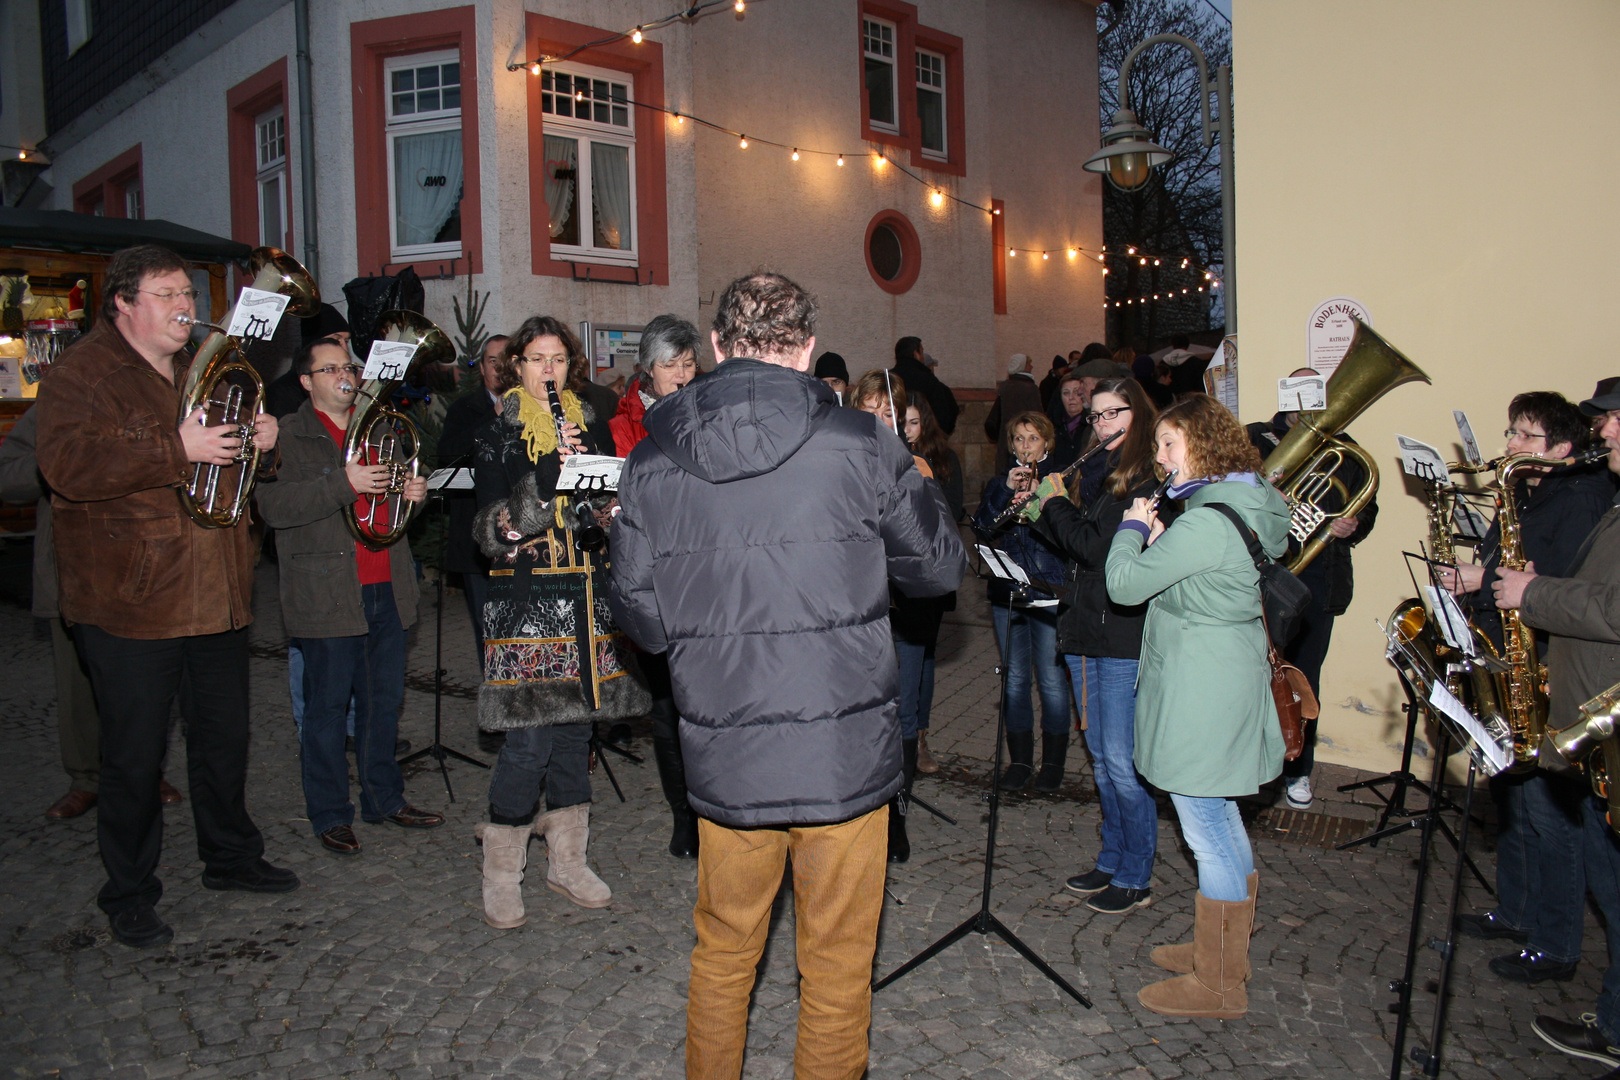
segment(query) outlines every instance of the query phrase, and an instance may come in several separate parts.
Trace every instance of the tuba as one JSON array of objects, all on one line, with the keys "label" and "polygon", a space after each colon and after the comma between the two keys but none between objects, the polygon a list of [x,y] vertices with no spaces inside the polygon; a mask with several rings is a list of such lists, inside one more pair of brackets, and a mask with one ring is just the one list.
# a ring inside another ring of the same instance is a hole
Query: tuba
[{"label": "tuba", "polygon": [[1594,792],[1608,803],[1608,820],[1611,828],[1620,833],[1620,786],[1612,782],[1611,778],[1620,776],[1620,743],[1615,739],[1616,723],[1620,716],[1620,682],[1579,706],[1580,719],[1568,727],[1548,733],[1547,742],[1555,752],[1571,764],[1584,763]]},{"label": "tuba", "polygon": [[372,550],[383,550],[403,537],[415,507],[403,498],[404,486],[419,473],[421,436],[415,425],[402,413],[391,407],[392,397],[402,383],[424,363],[447,363],[455,358],[454,346],[436,325],[417,313],[394,309],[380,316],[374,340],[413,343],[416,348],[406,371],[397,379],[367,379],[356,391],[366,401],[357,404],[346,429],[343,450],[345,464],[385,465],[390,469],[389,486],[382,494],[364,494],[344,509],[346,523],[357,540]]},{"label": "tuba", "polygon": [[[179,416],[181,422],[199,407],[205,409],[203,423],[210,426],[229,425],[237,427],[242,443],[234,460],[227,465],[195,464],[191,481],[178,492],[182,506],[194,522],[205,528],[235,527],[246,512],[261,454],[253,444],[255,418],[263,412],[264,386],[260,375],[243,359],[244,341],[226,334],[233,312],[227,312],[220,326],[181,315],[182,324],[208,326],[212,331],[198,348],[182,383]],[[254,276],[249,287],[291,297],[284,315],[303,318],[315,314],[321,303],[313,278],[295,259],[274,247],[258,247],[249,256],[249,267]]]},{"label": "tuba", "polygon": [[[1545,692],[1546,670],[1539,660],[1534,631],[1525,625],[1517,608],[1501,611],[1504,639],[1503,660],[1509,667],[1506,678],[1508,718],[1513,733],[1515,758],[1520,767],[1533,768],[1546,730],[1548,701]],[[1589,463],[1609,455],[1606,447],[1588,450],[1568,458],[1554,459],[1525,454],[1499,459],[1496,469],[1495,495],[1498,507],[1497,519],[1500,533],[1499,566],[1520,571],[1527,565],[1513,487],[1515,473],[1528,466],[1558,466]]]},{"label": "tuba", "polygon": [[[1327,383],[1327,409],[1316,413],[1302,413],[1297,424],[1265,459],[1264,475],[1283,495],[1290,508],[1290,534],[1301,548],[1285,565],[1296,575],[1317,557],[1332,537],[1329,526],[1333,519],[1355,516],[1376,494],[1380,474],[1375,461],[1364,449],[1338,436],[1371,405],[1391,389],[1411,381],[1431,382],[1425,373],[1368,327],[1359,320],[1346,355]],[[1367,478],[1354,494],[1334,475],[1352,458],[1360,463]],[[1336,511],[1327,508],[1329,494],[1337,494],[1340,507]]]}]

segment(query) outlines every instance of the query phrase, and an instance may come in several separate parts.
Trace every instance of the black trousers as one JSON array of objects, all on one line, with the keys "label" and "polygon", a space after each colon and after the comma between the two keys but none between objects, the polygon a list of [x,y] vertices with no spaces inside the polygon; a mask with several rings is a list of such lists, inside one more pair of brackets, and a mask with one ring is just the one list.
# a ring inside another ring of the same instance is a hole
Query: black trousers
[{"label": "black trousers", "polygon": [[[1285,651],[1286,660],[1300,668],[1320,701],[1320,672],[1329,649],[1335,616],[1329,613],[1326,606],[1327,583],[1323,560],[1319,558],[1307,567],[1299,576],[1310,588],[1311,600],[1303,616],[1297,633]],[[1317,737],[1318,719],[1305,720],[1303,751],[1298,759],[1284,764],[1283,776],[1288,779],[1311,776],[1314,766],[1314,753]]]},{"label": "black trousers", "polygon": [[157,903],[163,888],[156,875],[162,844],[162,817],[158,788],[172,708],[177,697],[186,732],[188,785],[199,855],[208,871],[226,872],[257,861],[264,852],[262,836],[246,812],[244,792],[248,751],[248,629],[210,635],[154,640],[124,638],[82,623],[73,629],[100,706],[102,756],[97,840],[108,877],[97,902],[109,915]]}]

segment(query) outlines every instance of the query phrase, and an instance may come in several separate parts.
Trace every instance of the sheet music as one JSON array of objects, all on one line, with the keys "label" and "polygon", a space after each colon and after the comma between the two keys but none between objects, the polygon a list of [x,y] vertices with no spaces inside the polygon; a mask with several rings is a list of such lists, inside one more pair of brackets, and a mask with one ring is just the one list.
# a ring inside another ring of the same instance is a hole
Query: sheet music
[{"label": "sheet music", "polygon": [[571,491],[583,488],[589,492],[611,492],[617,490],[624,459],[612,456],[577,453],[563,459],[557,486],[557,491]]},{"label": "sheet music", "polygon": [[976,549],[981,558],[994,576],[1028,586],[1030,582],[1027,572],[1002,551],[983,544],[977,544]]},{"label": "sheet music", "polygon": [[1484,760],[1482,765],[1487,774],[1494,776],[1508,766],[1506,754],[1496,740],[1492,738],[1480,723],[1454,695],[1449,692],[1443,683],[1437,680],[1430,689],[1429,704],[1458,725],[1474,743]]},{"label": "sheet music", "polygon": [[442,489],[455,490],[472,490],[475,486],[473,469],[463,467],[461,468],[445,468],[434,471],[428,478],[428,490],[433,491]]},{"label": "sheet music", "polygon": [[1436,624],[1448,644],[1470,657],[1477,656],[1473,634],[1455,598],[1450,592],[1431,586],[1423,586],[1429,609],[1435,617]]}]

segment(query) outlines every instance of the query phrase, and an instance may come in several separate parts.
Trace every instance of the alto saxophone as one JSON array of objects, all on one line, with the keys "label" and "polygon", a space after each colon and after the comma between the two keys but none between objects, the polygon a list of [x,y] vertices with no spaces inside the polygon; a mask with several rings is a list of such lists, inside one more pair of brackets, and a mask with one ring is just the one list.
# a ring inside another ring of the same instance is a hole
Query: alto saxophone
[{"label": "alto saxophone", "polygon": [[[1503,661],[1511,668],[1506,674],[1508,721],[1513,733],[1515,762],[1520,769],[1534,767],[1546,729],[1548,702],[1545,690],[1546,669],[1539,659],[1534,633],[1523,621],[1518,608],[1501,611],[1504,641]],[[1499,567],[1522,571],[1527,564],[1513,488],[1514,475],[1528,467],[1555,467],[1593,462],[1608,455],[1608,448],[1601,447],[1566,458],[1554,459],[1525,454],[1502,458],[1496,466],[1497,520],[1500,532]]]}]

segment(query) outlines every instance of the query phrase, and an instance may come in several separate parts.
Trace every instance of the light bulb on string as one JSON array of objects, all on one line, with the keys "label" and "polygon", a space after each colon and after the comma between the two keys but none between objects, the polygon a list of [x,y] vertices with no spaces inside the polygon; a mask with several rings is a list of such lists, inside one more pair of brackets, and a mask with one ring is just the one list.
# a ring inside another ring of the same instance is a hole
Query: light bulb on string
[{"label": "light bulb on string", "polygon": [[800,161],[800,155],[798,149],[794,148],[791,154],[791,160],[796,161]]},{"label": "light bulb on string", "polygon": [[585,94],[583,90],[576,92],[575,97],[575,101],[583,101],[585,98]]},{"label": "light bulb on string", "polygon": [[537,62],[534,62],[528,65],[528,69],[531,75],[536,76],[541,75],[541,64]]},{"label": "light bulb on string", "polygon": [[676,111],[673,115],[677,125],[684,125],[684,117],[680,112]]},{"label": "light bulb on string", "polygon": [[740,14],[745,13],[745,0],[735,0],[734,7],[735,11]]},{"label": "light bulb on string", "polygon": [[886,155],[880,153],[875,156],[874,162],[874,166],[880,169],[887,164],[887,160]]},{"label": "light bulb on string", "polygon": [[995,216],[1001,216],[1002,212],[1003,211],[999,208],[992,209],[992,214]]},{"label": "light bulb on string", "polygon": [[1067,250],[1067,254],[1070,259],[1075,259],[1078,255],[1078,250],[1072,247]]},{"label": "light bulb on string", "polygon": [[1148,261],[1145,257],[1139,258],[1139,264],[1146,267]]},{"label": "light bulb on string", "polygon": [[942,192],[935,188],[930,195],[930,202],[933,207],[938,208],[944,205],[944,196]]},{"label": "light bulb on string", "polygon": [[1153,262],[1153,266],[1157,267],[1161,265],[1160,259],[1155,258]]},{"label": "light bulb on string", "polygon": [[643,35],[641,27],[637,26],[632,32],[630,36],[633,43],[638,44],[642,43],[643,39]]},{"label": "light bulb on string", "polygon": [[1017,256],[1017,249],[1009,249],[1008,256]]},{"label": "light bulb on string", "polygon": [[1049,252],[1042,251],[1042,256],[1043,260],[1049,260]]},{"label": "light bulb on string", "polygon": [[739,145],[741,150],[746,150],[749,145],[748,141],[745,135],[740,137]]},{"label": "light bulb on string", "polygon": [[836,165],[840,167],[844,166],[845,162],[844,156],[840,153],[836,160]]},{"label": "light bulb on string", "polygon": [[1186,269],[1189,264],[1189,260],[1185,258],[1181,262],[1180,269]]},{"label": "light bulb on string", "polygon": [[1136,248],[1133,246],[1127,248],[1127,255],[1136,255]]},{"label": "light bulb on string", "polygon": [[1102,273],[1104,276],[1108,275],[1109,271],[1107,267],[1103,267]]}]

